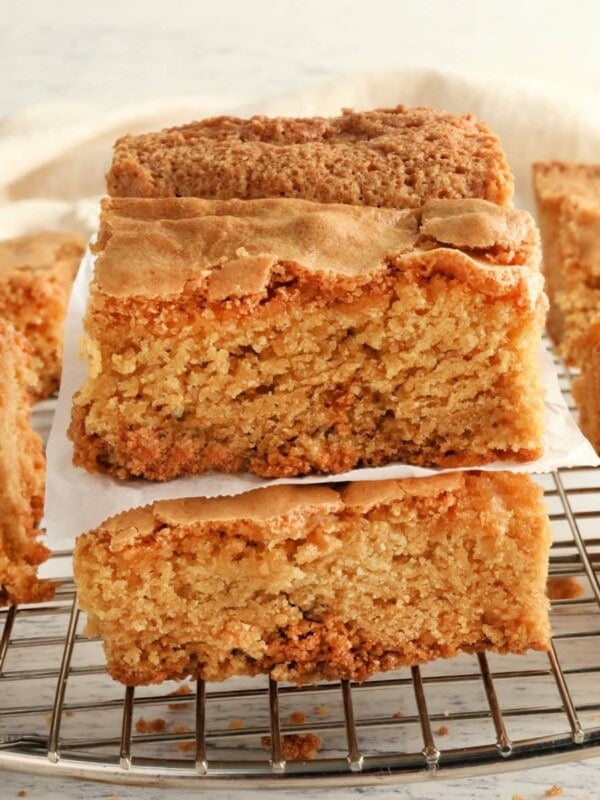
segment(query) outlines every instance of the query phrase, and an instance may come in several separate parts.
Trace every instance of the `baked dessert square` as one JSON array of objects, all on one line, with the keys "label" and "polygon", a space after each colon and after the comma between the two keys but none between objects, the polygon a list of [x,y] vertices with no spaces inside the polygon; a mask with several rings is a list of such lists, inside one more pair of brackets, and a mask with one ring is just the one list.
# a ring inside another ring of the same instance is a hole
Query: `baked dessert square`
[{"label": "baked dessert square", "polygon": [[8,323],[0,318],[0,605],[42,601],[53,594],[52,583],[37,578],[36,568],[48,556],[48,550],[38,539],[38,525],[43,509],[45,464],[41,440],[30,426],[30,390],[36,379],[32,366],[30,347],[24,338]]},{"label": "baked dessert square", "polygon": [[399,107],[362,112],[347,110],[335,118],[268,118],[261,115],[246,119],[223,116],[143,135],[125,136],[116,142],[112,166],[107,176],[108,193],[120,197],[196,197],[222,199],[296,198],[320,202],[416,209],[429,199],[479,198],[503,205],[511,205],[514,181],[497,136],[482,122],[471,115],[458,116],[434,109]]},{"label": "baked dessert square", "polygon": [[60,382],[63,336],[63,325],[72,284],[85,248],[84,240],[74,233],[52,232],[43,232],[7,240],[0,241],[0,317],[8,320],[25,336],[32,346],[33,368],[38,377],[38,384],[34,392],[35,399],[43,399],[54,393]]},{"label": "baked dessert square", "polygon": [[574,398],[579,410],[579,427],[600,454],[600,320],[588,327],[578,340],[578,355],[581,368],[579,376],[574,379],[572,389]]},{"label": "baked dessert square", "polygon": [[425,478],[350,484],[340,492],[323,486],[276,486],[233,497],[163,501],[120,514],[77,539],[73,563],[81,608],[88,614],[86,633],[102,637],[110,674],[126,685],[148,684],[190,676],[219,681],[230,676],[269,673],[276,679],[300,683],[344,678],[362,681],[373,673],[474,651],[522,653],[530,648],[546,650],[549,643],[548,601],[545,594],[550,533],[541,490],[528,475],[505,473],[458,473]]},{"label": "baked dessert square", "polygon": [[550,304],[548,330],[559,347],[559,351],[569,364],[581,365],[581,354],[578,340],[590,324],[600,318],[600,165],[588,165],[559,162],[546,162],[534,164],[534,184],[543,249],[544,268]]},{"label": "baked dessert square", "polygon": [[529,214],[482,201],[431,201],[418,211],[317,204],[299,200],[211,201],[196,199],[112,199],[104,201],[95,270],[86,316],[88,379],[74,399],[70,429],[76,465],[126,478],[161,480],[212,470],[253,473],[268,477],[343,472],[359,466],[379,466],[396,460],[426,465],[471,466],[498,460],[529,461],[542,452],[543,409],[538,350],[545,310],[536,230]]}]

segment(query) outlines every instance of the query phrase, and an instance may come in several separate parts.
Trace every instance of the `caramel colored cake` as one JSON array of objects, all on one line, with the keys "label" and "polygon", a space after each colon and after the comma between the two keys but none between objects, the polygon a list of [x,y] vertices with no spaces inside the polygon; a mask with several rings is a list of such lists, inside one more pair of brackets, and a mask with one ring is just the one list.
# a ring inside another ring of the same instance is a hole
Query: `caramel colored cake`
[{"label": "caramel colored cake", "polygon": [[38,386],[35,392],[36,399],[42,399],[51,395],[58,387],[60,381],[63,335],[63,324],[72,283],[85,247],[84,241],[74,233],[45,232],[0,242],[0,317],[9,320],[28,340],[33,348],[33,366],[38,378]]},{"label": "caramel colored cake", "polygon": [[550,532],[540,488],[526,475],[499,473],[455,473],[429,478],[351,484],[340,493],[329,488],[310,486],[277,486],[234,497],[164,501],[115,516],[76,541],[74,565],[80,605],[88,615],[87,634],[102,636],[110,674],[124,684],[135,685],[199,676],[209,680],[268,672],[277,679],[301,683],[346,678],[362,681],[373,673],[476,650],[521,653],[530,648],[546,650],[550,636],[545,591]]},{"label": "caramel colored cake", "polygon": [[579,410],[579,424],[583,433],[590,441],[596,450],[600,453],[600,320],[587,328],[584,334],[578,339],[578,352],[581,365],[581,374],[573,381],[573,395]]},{"label": "caramel colored cake", "polygon": [[42,516],[44,488],[44,459],[41,440],[30,426],[30,390],[36,379],[32,369],[29,344],[10,324],[0,319],[0,605],[40,601],[53,595],[51,583],[36,578],[36,568],[47,556],[48,551],[37,539],[37,524]]},{"label": "caramel colored cake", "polygon": [[190,198],[177,200],[110,199],[104,202],[95,275],[87,310],[88,380],[75,397],[70,431],[76,465],[126,478],[137,476],[158,481],[212,470],[253,473],[270,477],[342,472],[361,465],[379,466],[398,459],[419,464],[474,465],[499,459],[526,461],[540,456],[543,425],[538,350],[545,309],[536,232],[529,214],[480,201],[432,201],[418,211],[320,205],[298,200],[209,201]]},{"label": "caramel colored cake", "polygon": [[581,365],[581,351],[578,340],[590,324],[600,319],[600,165],[587,165],[558,162],[534,164],[534,183],[543,248],[546,285],[550,301],[548,328],[562,355],[571,364]]},{"label": "caramel colored cake", "polygon": [[222,199],[296,198],[320,202],[416,209],[429,199],[481,198],[502,205],[512,204],[513,180],[498,138],[485,124],[470,115],[462,117],[427,108],[397,108],[358,113],[347,111],[337,118],[273,119],[259,116],[248,119],[220,117],[144,135],[125,136],[116,143],[112,167],[107,177],[108,192],[115,197],[196,197]]}]

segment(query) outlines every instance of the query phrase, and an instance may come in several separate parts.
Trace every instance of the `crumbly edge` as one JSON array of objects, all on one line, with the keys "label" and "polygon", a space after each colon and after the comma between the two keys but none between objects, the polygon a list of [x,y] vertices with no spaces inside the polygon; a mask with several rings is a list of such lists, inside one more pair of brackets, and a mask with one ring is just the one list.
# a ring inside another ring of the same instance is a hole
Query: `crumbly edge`
[{"label": "crumbly edge", "polygon": [[[0,243],[10,253],[11,249],[18,253],[21,248],[34,248],[31,258],[19,266],[7,266],[2,270],[2,255],[0,251],[0,315],[12,323],[17,330],[25,336],[32,348],[32,367],[38,378],[37,386],[32,390],[34,399],[39,401],[51,396],[57,390],[60,380],[62,362],[63,328],[71,287],[85,248],[83,240],[74,234],[43,233],[6,241]],[[39,258],[35,258],[35,244],[42,237],[45,247]],[[47,252],[49,243],[55,242],[51,255]]]},{"label": "crumbly edge", "polygon": [[0,450],[0,604],[44,601],[53,595],[52,583],[37,578],[36,567],[48,557],[49,550],[38,540],[39,531],[37,526],[42,514],[45,464],[41,440],[30,426],[30,388],[35,379],[32,370],[30,348],[24,338],[7,322],[0,320],[0,431],[3,444]]},{"label": "crumbly edge", "polygon": [[[94,311],[88,330],[93,325],[98,337],[90,348],[90,380],[75,399],[69,435],[75,443],[75,459],[77,464],[93,471],[108,469],[121,477],[132,474],[163,481],[183,472],[198,472],[215,468],[225,471],[240,471],[249,470],[271,477],[298,474],[308,471],[343,472],[357,464],[377,466],[398,459],[427,464],[446,464],[450,466],[472,466],[501,458],[532,460],[541,453],[542,419],[542,401],[534,389],[539,386],[538,340],[541,334],[545,305],[541,304],[533,311],[512,306],[513,298],[500,302],[487,323],[483,344],[498,330],[498,337],[506,351],[502,359],[503,365],[496,365],[499,380],[509,381],[503,374],[514,376],[514,365],[518,360],[520,370],[531,379],[519,375],[502,387],[510,407],[513,403],[524,411],[516,416],[517,425],[510,426],[502,414],[502,431],[510,429],[513,444],[508,446],[499,434],[495,440],[479,441],[477,448],[467,447],[461,441],[459,449],[447,443],[445,447],[425,447],[425,440],[419,448],[405,445],[406,436],[396,445],[390,445],[389,430],[383,440],[369,448],[362,447],[357,451],[357,427],[340,428],[347,416],[353,426],[355,398],[341,394],[330,412],[325,412],[326,405],[319,405],[320,418],[311,422],[323,431],[332,426],[335,440],[319,453],[315,453],[316,444],[309,445],[299,438],[290,450],[287,446],[288,434],[283,430],[274,432],[269,443],[252,452],[244,450],[245,455],[232,451],[228,443],[240,438],[237,430],[220,441],[211,433],[211,447],[204,448],[203,439],[180,425],[181,409],[185,412],[186,396],[180,398],[175,389],[172,402],[165,394],[166,406],[146,380],[145,399],[136,400],[139,389],[136,383],[147,370],[148,378],[162,374],[160,365],[150,367],[147,356],[138,375],[135,354],[130,352],[126,337],[131,335],[133,350],[139,351],[137,340],[138,332],[145,338],[149,318],[161,335],[175,337],[173,342],[156,340],[156,348],[166,348],[170,354],[165,367],[165,380],[169,383],[172,370],[187,377],[189,360],[196,361],[196,356],[187,351],[184,359],[177,348],[184,347],[183,334],[176,335],[178,320],[187,320],[192,308],[198,324],[205,319],[197,316],[200,303],[192,293],[179,301],[184,303],[180,310],[168,300],[161,304],[141,302],[100,302]],[[292,300],[294,290],[283,281],[282,287],[275,295],[272,303],[265,305],[252,300],[244,304],[236,303],[227,314],[227,324],[236,331],[244,317],[249,321],[241,328],[254,337],[250,324],[255,307],[264,317],[258,321],[268,332],[272,325],[271,319],[285,313],[289,321],[293,312],[306,319],[308,306]],[[239,357],[235,355],[239,343],[236,338],[230,377],[225,390],[241,394],[248,407],[248,415],[259,405],[272,403],[268,392],[248,393],[254,384],[269,381],[270,359],[263,360],[268,373],[244,385],[244,374],[250,370],[256,354],[251,352]],[[432,284],[421,288],[416,276],[406,282],[406,287],[389,297],[379,286],[367,287],[365,298],[370,302],[380,294],[384,305],[390,300],[396,305],[406,291],[406,302],[421,304],[421,291],[426,292],[437,298],[436,314],[443,316],[443,296],[447,288],[443,278],[435,275]],[[362,301],[359,294],[357,314],[348,319],[348,325],[357,327],[357,336],[349,337],[348,342],[359,350],[362,359],[364,347],[376,347],[378,353],[385,343],[376,341],[381,337],[381,323],[371,323],[363,332],[359,317]],[[119,423],[118,413],[103,420],[103,393],[108,392],[107,402],[114,405],[120,402],[133,404],[126,431]],[[153,419],[158,414],[164,422],[157,434],[148,417],[134,425],[134,415],[149,397],[161,405],[162,411],[152,410]],[[333,302],[340,298],[334,288],[324,285],[315,296],[320,303],[329,291]],[[225,321],[223,314],[215,314],[216,327],[212,322],[211,312],[207,312],[210,331],[218,331]],[[221,364],[219,360],[213,363],[211,351],[207,350],[201,360],[206,358],[205,373]],[[462,296],[468,290],[461,287],[454,303],[472,303],[470,295]],[[101,364],[107,352],[118,372],[111,377],[110,368]],[[118,395],[105,383],[114,379],[121,388]],[[177,431],[178,441],[174,451],[170,444],[171,431]],[[427,317],[417,313],[414,321],[422,325]],[[366,353],[376,369],[381,357],[374,360],[367,348]],[[365,409],[375,414],[380,406],[372,404]],[[126,324],[128,333],[120,336],[120,323]],[[393,426],[394,422],[377,417],[384,426]],[[474,344],[468,352],[474,357],[479,353]],[[488,301],[484,298],[477,299],[487,309]],[[340,360],[337,356],[332,365],[337,369]],[[87,421],[91,406],[95,405],[92,417]],[[289,402],[286,395],[282,394],[282,401]],[[521,434],[516,442],[516,428]],[[316,319],[321,325],[322,317],[317,315]],[[199,332],[190,341],[202,336]],[[511,325],[505,330],[504,326],[508,321]],[[366,394],[363,405],[369,401]],[[466,335],[473,333],[469,327]],[[287,296],[292,290],[292,299]],[[462,347],[462,338],[457,347]]]}]

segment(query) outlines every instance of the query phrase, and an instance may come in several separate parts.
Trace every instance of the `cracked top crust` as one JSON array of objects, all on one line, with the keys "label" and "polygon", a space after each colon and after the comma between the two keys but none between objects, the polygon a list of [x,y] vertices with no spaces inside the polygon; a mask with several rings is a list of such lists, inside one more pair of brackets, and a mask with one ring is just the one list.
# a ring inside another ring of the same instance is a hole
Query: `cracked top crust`
[{"label": "cracked top crust", "polygon": [[117,141],[107,184],[110,195],[125,197],[167,197],[240,198],[291,197],[319,202],[399,208],[415,208],[432,198],[482,198],[501,205],[511,205],[514,182],[497,136],[482,122],[471,115],[457,116],[436,109],[399,107],[361,112],[346,110],[340,116],[331,118],[272,118],[257,116],[247,119],[223,116],[147,134],[125,136]]},{"label": "cracked top crust", "polygon": [[[451,473],[423,479],[413,479],[357,482],[339,490],[321,485],[282,485],[256,489],[239,495],[208,498],[191,498],[157,501],[149,505],[124,512],[108,519],[87,535],[105,532],[122,536],[121,545],[127,545],[137,538],[152,534],[164,526],[175,527],[206,523],[245,521],[262,523],[295,515],[337,512],[359,508],[366,512],[373,507],[409,497],[435,497],[442,494],[459,492],[465,487],[464,473]],[[119,546],[113,538],[111,547]]]},{"label": "cracked top crust", "polygon": [[96,289],[107,295],[120,298],[130,296],[163,297],[182,292],[191,281],[196,291],[204,291],[210,303],[264,292],[275,271],[326,281],[338,279],[358,285],[392,268],[403,271],[416,270],[425,275],[442,271],[492,295],[511,293],[529,304],[536,301],[542,289],[537,231],[529,213],[501,207],[483,200],[434,200],[413,211],[315,203],[292,199],[238,200],[225,201],[190,198],[153,200],[107,198],[103,201],[100,231],[95,250],[98,255],[95,275]]}]

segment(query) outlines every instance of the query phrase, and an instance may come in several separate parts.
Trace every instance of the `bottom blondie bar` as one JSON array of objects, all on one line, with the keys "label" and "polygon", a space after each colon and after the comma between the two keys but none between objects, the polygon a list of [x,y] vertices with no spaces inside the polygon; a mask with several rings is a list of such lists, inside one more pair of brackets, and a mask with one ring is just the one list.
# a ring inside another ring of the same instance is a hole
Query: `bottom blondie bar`
[{"label": "bottom blondie bar", "polygon": [[455,655],[461,651],[493,650],[502,653],[547,648],[550,636],[545,591],[550,533],[540,489],[528,475],[473,472],[448,474],[429,478],[349,484],[341,491],[315,486],[277,486],[233,497],[163,501],[117,515],[77,540],[74,563],[81,607],[88,613],[87,634],[101,634],[111,676],[128,685],[150,684],[191,675],[211,680],[268,672],[277,679],[300,683],[343,678],[362,680],[376,672]]}]

